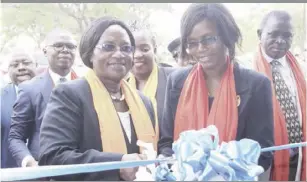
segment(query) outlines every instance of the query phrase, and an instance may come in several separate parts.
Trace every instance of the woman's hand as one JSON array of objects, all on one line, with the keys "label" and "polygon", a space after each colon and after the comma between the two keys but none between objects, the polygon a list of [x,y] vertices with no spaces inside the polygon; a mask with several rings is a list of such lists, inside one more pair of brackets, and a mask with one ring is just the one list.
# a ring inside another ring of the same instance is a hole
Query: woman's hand
[{"label": "woman's hand", "polygon": [[[124,168],[120,169],[120,178],[126,181],[133,181],[136,177],[135,175],[138,170],[138,167],[133,167],[135,168]],[[142,154],[138,154],[134,153],[135,154],[127,154],[123,155],[121,162],[122,161],[132,161],[145,160],[146,158],[146,156]]]}]

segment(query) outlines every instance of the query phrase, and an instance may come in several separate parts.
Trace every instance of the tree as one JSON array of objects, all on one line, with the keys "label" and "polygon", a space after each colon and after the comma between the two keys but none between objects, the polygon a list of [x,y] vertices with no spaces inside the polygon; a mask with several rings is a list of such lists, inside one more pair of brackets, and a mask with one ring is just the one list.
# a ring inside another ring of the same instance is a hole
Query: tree
[{"label": "tree", "polygon": [[3,10],[2,14],[6,17],[2,23],[3,30],[2,33],[5,38],[4,40],[8,40],[21,33],[25,33],[32,37],[37,43],[38,48],[47,33],[48,32],[55,27],[61,27],[69,30],[79,38],[89,24],[98,17],[106,16],[105,15],[117,17],[125,21],[135,29],[138,27],[149,27],[148,16],[149,18],[151,12],[158,8],[171,9],[168,4],[136,4],[100,3],[67,3],[45,4],[3,4]]}]

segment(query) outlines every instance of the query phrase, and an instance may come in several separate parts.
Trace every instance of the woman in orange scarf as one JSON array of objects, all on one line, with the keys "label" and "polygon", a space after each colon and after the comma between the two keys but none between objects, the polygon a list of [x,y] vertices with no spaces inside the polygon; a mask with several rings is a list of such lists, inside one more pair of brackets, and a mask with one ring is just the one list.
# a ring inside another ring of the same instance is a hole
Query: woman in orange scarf
[{"label": "woman in orange scarf", "polygon": [[[169,156],[173,153],[172,148],[172,143],[177,140],[181,132],[187,130],[196,130],[207,127],[209,125],[214,125],[218,128],[220,140],[225,142],[247,138],[255,140],[263,147],[269,147],[274,145],[273,132],[273,121],[271,85],[268,78],[254,71],[243,68],[234,60],[235,56],[235,44],[239,42],[241,38],[241,33],[231,14],[222,4],[192,4],[186,11],[183,16],[181,22],[181,55],[184,59],[188,55],[198,62],[193,68],[185,68],[175,71],[169,76],[167,85],[163,117],[160,127],[160,139],[158,145],[158,152],[164,156]],[[271,165],[272,157],[272,152],[262,153],[258,163],[266,170]]]},{"label": "woman in orange scarf", "polygon": [[[154,111],[150,100],[139,92],[129,86],[124,78],[131,68],[135,42],[132,34],[128,28],[122,21],[112,18],[101,18],[93,22],[83,35],[80,42],[80,55],[85,65],[90,68],[85,77],[66,84],[62,84],[53,90],[45,114],[41,127],[39,165],[56,165],[79,164],[102,162],[134,160],[140,160],[145,157],[139,154],[140,150],[136,143],[139,140],[156,145],[155,143],[154,118]],[[87,181],[96,180],[100,181],[121,180],[134,180],[137,168],[123,169],[92,173],[58,177],[57,180],[81,181]]]}]

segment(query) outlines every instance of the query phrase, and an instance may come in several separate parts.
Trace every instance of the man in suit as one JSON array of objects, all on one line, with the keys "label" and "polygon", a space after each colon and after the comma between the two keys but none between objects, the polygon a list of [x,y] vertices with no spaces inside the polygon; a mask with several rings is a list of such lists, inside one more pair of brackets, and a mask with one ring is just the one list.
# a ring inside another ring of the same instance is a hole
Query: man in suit
[{"label": "man in suit", "polygon": [[[44,72],[31,80],[21,84],[19,87],[19,91],[18,96],[13,108],[11,129],[9,135],[9,148],[14,158],[19,166],[24,167],[36,166],[39,153],[39,138],[40,128],[46,106],[53,87],[62,82],[74,79],[77,76],[71,70],[75,58],[76,42],[71,34],[64,30],[56,29],[48,34],[44,42],[43,51],[48,60],[49,68]],[[25,144],[28,138],[28,146]]]},{"label": "man in suit", "polygon": [[172,55],[172,56],[176,62],[177,64],[178,62],[178,61],[180,53],[179,49],[180,47],[180,38],[175,38],[177,39],[172,40],[169,44],[167,48],[168,48],[168,50]]},{"label": "man in suit", "polygon": [[192,59],[187,59],[183,60],[180,56],[180,48],[181,42],[180,37],[179,37],[175,39],[169,43],[168,47],[167,47],[169,52],[171,53],[173,58],[177,64],[181,67],[191,66],[192,64],[192,66],[196,64],[197,62]]},{"label": "man in suit", "polygon": [[5,86],[1,91],[1,149],[1,168],[10,168],[17,167],[16,161],[13,158],[8,148],[8,137],[10,129],[11,121],[11,116],[13,108],[13,105],[15,101],[17,96],[18,88],[19,84],[27,80],[32,79],[35,75],[35,70],[36,64],[33,58],[28,53],[17,51],[12,54],[10,58],[9,69],[9,75],[12,82]]},{"label": "man in suit", "polygon": [[[289,51],[292,43],[293,33],[292,20],[290,15],[284,11],[272,11],[265,16],[257,32],[260,40],[260,44],[258,49],[258,53],[255,60],[255,66],[256,70],[263,73],[270,78],[273,89],[274,119],[275,145],[281,145],[291,143],[298,143],[306,140],[306,81],[304,77],[304,74],[296,58]],[[278,181],[306,181],[306,149],[295,148],[289,150],[275,151],[271,174],[271,180]]]}]

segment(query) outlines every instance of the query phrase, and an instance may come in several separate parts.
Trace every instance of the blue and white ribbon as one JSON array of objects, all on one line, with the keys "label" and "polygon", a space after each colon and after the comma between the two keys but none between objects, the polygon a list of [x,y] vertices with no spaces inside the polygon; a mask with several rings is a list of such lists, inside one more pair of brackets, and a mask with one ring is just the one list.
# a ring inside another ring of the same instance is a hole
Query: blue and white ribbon
[{"label": "blue and white ribbon", "polygon": [[146,165],[162,162],[167,162],[171,159],[157,159],[155,160],[132,161],[103,162],[101,163],[82,164],[66,165],[40,166],[36,167],[18,168],[13,168],[1,169],[1,181],[8,181],[25,180],[41,178],[46,177],[50,177],[66,175],[73,174],[87,173],[98,172],[117,169],[134,167]]},{"label": "blue and white ribbon", "polygon": [[172,144],[175,158],[177,160],[170,170],[167,165],[160,165],[154,178],[158,181],[215,181],[219,180],[230,181],[257,181],[259,175],[264,172],[264,169],[258,165],[258,160],[260,156],[261,152],[270,152],[278,150],[282,150],[291,148],[307,146],[307,142],[278,146],[270,147],[262,149],[261,148],[258,142],[250,139],[243,139],[239,141],[231,141],[227,143],[223,142],[218,146],[219,140],[218,131],[215,126],[212,125],[198,131],[192,130],[186,131],[181,133],[178,140]]},{"label": "blue and white ribbon", "polygon": [[[156,169],[152,179],[159,181],[163,180],[170,181],[176,181],[193,180],[197,181],[218,180],[225,180],[229,181],[236,180],[244,180],[253,181],[257,179],[257,176],[263,172],[263,168],[257,164],[261,152],[267,152],[307,146],[307,142],[270,147],[261,149],[259,144],[255,141],[248,139],[243,139],[239,141],[233,141],[219,145],[219,138],[217,130],[215,126],[209,126],[198,131],[193,130],[182,132],[179,139],[173,145],[173,149],[175,153],[174,158],[137,161],[125,161],[96,163],[71,165],[47,166],[43,166],[24,168],[17,168],[1,169],[1,181],[6,181],[27,180],[41,178],[83,173],[99,172],[109,170],[141,166],[146,166],[152,164],[161,163]],[[170,170],[167,163],[175,163]]]}]

